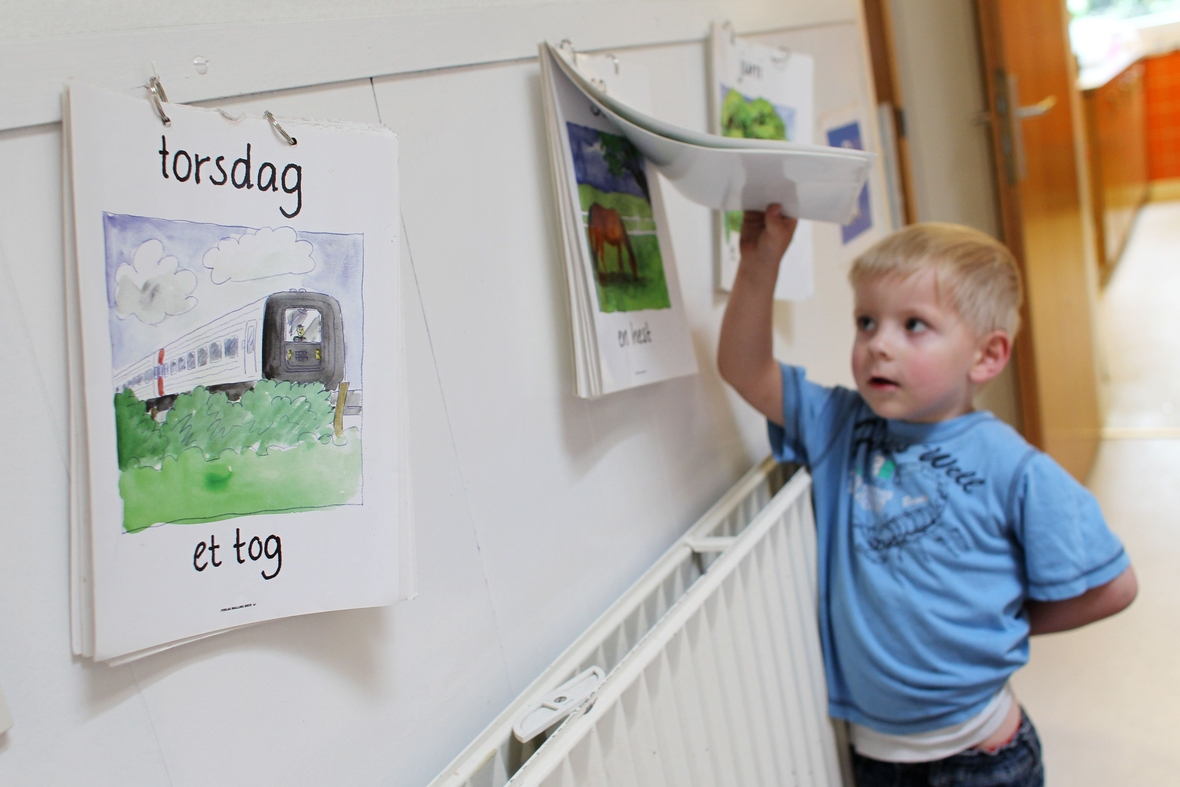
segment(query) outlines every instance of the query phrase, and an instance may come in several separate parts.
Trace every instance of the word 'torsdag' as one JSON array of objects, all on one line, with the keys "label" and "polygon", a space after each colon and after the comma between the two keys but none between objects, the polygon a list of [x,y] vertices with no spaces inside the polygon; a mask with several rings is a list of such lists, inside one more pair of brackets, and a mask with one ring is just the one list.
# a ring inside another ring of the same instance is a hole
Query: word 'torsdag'
[{"label": "word 'torsdag'", "polygon": [[168,149],[166,135],[161,135],[161,148],[157,151],[161,158],[161,175],[167,180],[198,185],[203,182],[216,186],[231,185],[234,189],[245,190],[256,189],[260,192],[282,192],[295,196],[295,204],[291,213],[281,205],[278,210],[285,218],[292,218],[299,214],[302,208],[302,167],[294,163],[287,163],[280,172],[277,165],[265,160],[253,168],[251,144],[247,143],[244,157],[235,159],[227,168],[225,155],[202,155],[197,152],[191,153],[183,149],[172,151]]}]

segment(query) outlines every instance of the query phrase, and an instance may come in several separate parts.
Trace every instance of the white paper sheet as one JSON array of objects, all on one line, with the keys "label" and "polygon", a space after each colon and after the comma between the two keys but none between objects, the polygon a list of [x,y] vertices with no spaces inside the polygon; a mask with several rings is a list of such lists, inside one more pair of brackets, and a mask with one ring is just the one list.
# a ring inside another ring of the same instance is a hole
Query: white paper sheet
[{"label": "white paper sheet", "polygon": [[685,129],[656,119],[638,111],[596,87],[571,64],[573,53],[545,44],[562,71],[680,192],[692,201],[720,210],[757,210],[775,202],[782,204],[786,213],[795,217],[843,223],[851,216],[861,187],[868,178],[875,155],[866,152],[787,142],[723,137]]},{"label": "white paper sheet", "polygon": [[[388,604],[413,592],[408,515],[400,293],[396,135],[382,127],[279,119],[298,144],[290,147],[261,117],[230,121],[215,111],[167,104],[171,125],[165,128],[147,101],[73,83],[67,92],[79,322],[80,362],[70,368],[84,403],[74,422],[76,521],[91,539],[93,646],[86,641],[85,537],[76,541],[75,648],[102,660],[141,655],[218,631],[295,614]],[[345,381],[354,392],[341,409],[333,404]]]}]

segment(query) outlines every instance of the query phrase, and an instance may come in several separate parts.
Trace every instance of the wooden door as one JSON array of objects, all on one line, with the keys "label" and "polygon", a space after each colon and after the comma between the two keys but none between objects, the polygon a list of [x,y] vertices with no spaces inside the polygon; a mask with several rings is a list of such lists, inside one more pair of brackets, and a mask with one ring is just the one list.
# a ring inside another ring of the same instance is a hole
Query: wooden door
[{"label": "wooden door", "polygon": [[909,146],[905,118],[905,105],[896,62],[890,0],[862,0],[877,103],[889,106],[892,116],[887,122],[891,122],[896,148],[898,184],[902,205],[902,220],[904,224],[911,224],[917,221],[916,202],[913,190]]},{"label": "wooden door", "polygon": [[1101,427],[1093,334],[1095,284],[1087,268],[1078,148],[1083,136],[1075,68],[1068,41],[1066,8],[1063,0],[976,0],[1004,239],[1022,266],[1026,289],[1026,305],[1016,353],[1024,429],[1029,441],[1042,448],[1079,479],[1085,479],[1096,451]]}]

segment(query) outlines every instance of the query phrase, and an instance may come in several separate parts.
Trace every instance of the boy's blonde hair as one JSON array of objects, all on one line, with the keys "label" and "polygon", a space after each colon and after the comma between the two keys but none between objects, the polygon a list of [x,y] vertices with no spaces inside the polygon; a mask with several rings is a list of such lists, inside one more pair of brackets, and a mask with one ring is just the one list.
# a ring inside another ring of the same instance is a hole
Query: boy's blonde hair
[{"label": "boy's blonde hair", "polygon": [[953,308],[980,336],[1001,329],[1014,338],[1020,326],[1019,310],[1022,300],[1022,288],[1019,270],[1012,254],[1005,246],[986,234],[964,226],[944,223],[920,223],[908,226],[878,242],[854,261],[849,277],[853,285],[875,278],[896,277],[907,278],[923,270],[934,268],[939,294],[948,297]]}]

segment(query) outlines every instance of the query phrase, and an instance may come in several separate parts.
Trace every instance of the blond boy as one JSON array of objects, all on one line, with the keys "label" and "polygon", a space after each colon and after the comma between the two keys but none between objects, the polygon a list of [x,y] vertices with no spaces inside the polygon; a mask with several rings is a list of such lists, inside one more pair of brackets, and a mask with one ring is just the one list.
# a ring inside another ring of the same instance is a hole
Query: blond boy
[{"label": "blond boy", "polygon": [[740,265],[722,326],[718,358],[721,375],[770,422],[771,445],[778,459],[808,464],[813,478],[819,549],[820,619],[831,715],[849,721],[857,783],[862,787],[917,785],[1028,786],[1044,784],[1039,740],[1008,686],[1008,677],[1028,660],[1028,635],[1076,628],[1120,611],[1133,601],[1137,585],[1126,552],[1107,527],[1094,498],[1050,459],[993,416],[973,409],[974,394],[1006,366],[1018,327],[1021,292],[1018,270],[1008,250],[984,234],[956,225],[927,224],[911,226],[879,242],[855,262],[850,277],[855,293],[856,336],[851,355],[856,391],[808,383],[802,369],[778,364],[772,357],[772,299],[779,264],[796,226],[772,204],[765,213],[747,212],[742,230]]}]

